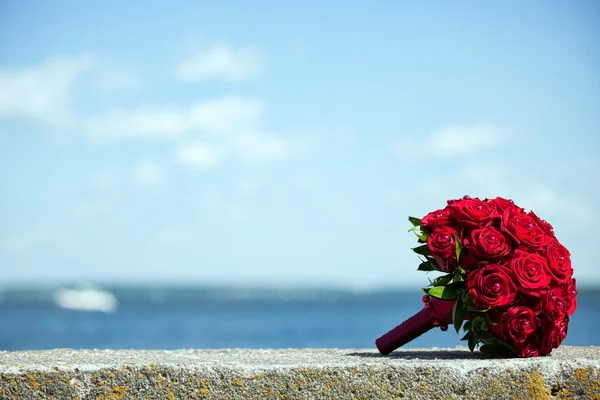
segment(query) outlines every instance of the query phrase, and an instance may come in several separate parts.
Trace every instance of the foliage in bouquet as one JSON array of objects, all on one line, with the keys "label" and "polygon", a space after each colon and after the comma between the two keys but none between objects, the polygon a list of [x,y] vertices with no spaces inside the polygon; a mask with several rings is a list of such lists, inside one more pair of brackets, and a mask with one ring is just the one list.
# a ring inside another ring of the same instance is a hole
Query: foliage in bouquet
[{"label": "foliage in bouquet", "polygon": [[486,355],[531,357],[548,354],[560,345],[567,335],[569,317],[576,309],[576,286],[568,250],[556,239],[552,226],[531,211],[527,212],[510,200],[499,198],[482,200],[466,196],[462,199],[449,200],[445,208],[431,212],[421,219],[409,217],[421,245],[413,249],[422,259],[418,269],[424,271],[439,271],[445,273],[434,279],[424,290],[428,296],[455,302],[452,314],[453,325],[458,333],[462,327],[471,352],[477,347]]}]

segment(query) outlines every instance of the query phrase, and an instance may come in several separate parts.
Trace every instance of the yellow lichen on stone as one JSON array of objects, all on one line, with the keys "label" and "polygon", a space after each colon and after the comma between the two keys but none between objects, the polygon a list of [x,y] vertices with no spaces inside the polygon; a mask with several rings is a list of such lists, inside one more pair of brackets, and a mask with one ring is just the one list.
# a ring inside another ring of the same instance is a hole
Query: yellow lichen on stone
[{"label": "yellow lichen on stone", "polygon": [[120,400],[126,398],[127,394],[127,388],[124,386],[116,386],[111,389],[111,392],[108,398],[110,400]]},{"label": "yellow lichen on stone", "polygon": [[29,382],[31,386],[34,391],[38,391],[40,387],[40,383],[38,383],[33,375],[28,375]]},{"label": "yellow lichen on stone", "polygon": [[547,386],[544,378],[540,372],[536,370],[525,374],[525,387],[527,391],[530,395],[530,400],[546,400],[551,398],[550,388]]},{"label": "yellow lichen on stone", "polygon": [[590,399],[596,400],[600,400],[600,373],[591,366],[587,368],[575,368],[573,375],[573,380],[578,383],[583,384],[587,387],[588,392],[587,394]]}]

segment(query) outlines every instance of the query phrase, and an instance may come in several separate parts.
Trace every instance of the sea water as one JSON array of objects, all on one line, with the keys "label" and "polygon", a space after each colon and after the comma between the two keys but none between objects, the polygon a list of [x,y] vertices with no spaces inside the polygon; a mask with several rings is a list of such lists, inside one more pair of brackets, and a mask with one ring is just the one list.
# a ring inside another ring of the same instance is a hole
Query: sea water
[{"label": "sea water", "polygon": [[[5,291],[0,302],[0,350],[49,349],[53,348],[126,349],[239,348],[374,348],[374,340],[422,308],[421,293],[418,289],[363,292],[336,290],[266,290],[231,288],[121,288],[104,288],[115,296],[118,306],[113,312],[65,309],[55,302],[52,291],[24,289]],[[571,319],[565,345],[600,345],[600,290],[580,290],[577,310]],[[406,346],[408,347],[452,347],[465,344],[451,326],[445,333],[435,328]]]}]

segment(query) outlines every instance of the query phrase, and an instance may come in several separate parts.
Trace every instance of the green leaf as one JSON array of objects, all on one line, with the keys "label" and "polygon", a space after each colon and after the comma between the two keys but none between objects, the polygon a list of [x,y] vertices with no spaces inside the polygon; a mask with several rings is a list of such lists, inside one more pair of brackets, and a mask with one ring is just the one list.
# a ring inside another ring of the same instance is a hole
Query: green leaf
[{"label": "green leaf", "polygon": [[470,331],[471,334],[468,339],[468,346],[471,352],[474,352],[474,350],[478,342],[473,331]]},{"label": "green leaf", "polygon": [[456,254],[456,258],[458,263],[460,260],[460,256],[463,249],[463,247],[459,240],[458,236],[454,235],[455,240]]},{"label": "green leaf", "polygon": [[481,325],[481,331],[489,331],[488,325],[486,320],[484,319]]},{"label": "green leaf", "polygon": [[447,286],[459,290],[464,290],[465,288],[465,282],[452,282],[447,285]]},{"label": "green leaf", "polygon": [[492,345],[499,344],[497,343],[501,340],[494,336],[489,336],[487,337],[482,337],[481,340],[484,343],[490,345]]},{"label": "green leaf", "polygon": [[464,324],[463,329],[465,332],[469,331],[471,327],[471,322],[472,324],[471,320],[469,320]]},{"label": "green leaf", "polygon": [[513,356],[518,356],[518,352],[514,348],[504,341],[498,340],[492,343],[488,343],[487,341],[482,340],[485,344],[480,347],[480,351],[482,351],[487,357],[502,356],[506,357]]},{"label": "green leaf", "polygon": [[419,232],[415,231],[415,236],[423,242],[426,242],[428,238],[428,237],[424,235]]},{"label": "green leaf", "polygon": [[431,282],[431,286],[445,286],[450,282],[452,278],[451,274],[446,274],[448,275],[445,275],[438,277]]},{"label": "green leaf", "polygon": [[437,270],[437,267],[431,264],[432,263],[428,261],[424,261],[418,266],[418,270],[421,271],[433,271]]},{"label": "green leaf", "polygon": [[408,231],[409,232],[418,231],[420,230],[420,226],[415,226],[411,227]]},{"label": "green leaf", "polygon": [[416,253],[420,255],[427,256],[429,255],[429,250],[427,244],[425,244],[411,249]]},{"label": "green leaf", "polygon": [[453,324],[455,328],[457,333],[459,333],[465,317],[467,311],[465,306],[462,300],[461,291],[459,291],[459,295],[455,304],[452,312],[452,316]]},{"label": "green leaf", "polygon": [[409,216],[408,219],[414,226],[418,226],[422,225],[422,223],[421,219]]},{"label": "green leaf", "polygon": [[469,336],[470,338],[471,332],[472,331],[468,331],[460,340],[462,341],[463,340],[468,340]]},{"label": "green leaf", "polygon": [[481,330],[481,326],[483,322],[483,319],[479,316],[475,318],[472,321],[470,329],[473,331],[478,332]]},{"label": "green leaf", "polygon": [[493,357],[495,352],[492,345],[483,344],[479,349],[485,356],[489,358]]},{"label": "green leaf", "polygon": [[458,273],[457,274],[456,273],[450,283],[465,282],[465,277]]},{"label": "green leaf", "polygon": [[467,308],[468,311],[473,312],[483,313],[488,311],[491,308],[485,309],[478,309],[473,302],[472,298],[468,292],[464,292],[466,293],[465,298],[465,304]]},{"label": "green leaf", "polygon": [[458,295],[458,290],[450,287],[442,286],[435,286],[428,289],[427,292],[430,296],[440,299],[445,300],[451,300],[455,299]]}]

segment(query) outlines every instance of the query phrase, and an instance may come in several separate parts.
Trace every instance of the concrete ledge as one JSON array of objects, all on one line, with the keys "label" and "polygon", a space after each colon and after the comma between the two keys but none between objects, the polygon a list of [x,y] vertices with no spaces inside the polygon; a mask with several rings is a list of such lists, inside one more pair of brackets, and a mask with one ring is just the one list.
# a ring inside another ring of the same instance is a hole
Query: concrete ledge
[{"label": "concrete ledge", "polygon": [[331,349],[281,350],[191,350],[169,351],[86,351],[64,350],[17,352],[0,352],[0,399],[76,399],[80,400],[143,399],[397,399],[600,399],[600,347],[561,347],[549,357],[530,359],[505,359],[487,360],[464,349],[400,350],[385,358],[372,350],[335,350]]}]

